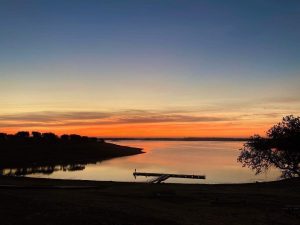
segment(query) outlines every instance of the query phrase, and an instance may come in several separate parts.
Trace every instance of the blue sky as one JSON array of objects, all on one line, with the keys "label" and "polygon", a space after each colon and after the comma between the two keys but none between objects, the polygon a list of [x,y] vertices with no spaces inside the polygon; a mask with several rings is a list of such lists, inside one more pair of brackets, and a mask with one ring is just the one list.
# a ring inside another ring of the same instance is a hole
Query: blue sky
[{"label": "blue sky", "polygon": [[1,0],[0,15],[0,92],[1,115],[56,111],[122,112],[126,110],[148,110],[163,111],[168,110],[192,112],[198,116],[229,114],[233,117],[247,113],[253,114],[251,121],[256,121],[255,114],[268,113],[276,113],[276,119],[287,113],[297,114],[300,110],[299,90],[300,80],[300,2],[296,0],[282,1],[167,1],[125,1],[27,1]]}]

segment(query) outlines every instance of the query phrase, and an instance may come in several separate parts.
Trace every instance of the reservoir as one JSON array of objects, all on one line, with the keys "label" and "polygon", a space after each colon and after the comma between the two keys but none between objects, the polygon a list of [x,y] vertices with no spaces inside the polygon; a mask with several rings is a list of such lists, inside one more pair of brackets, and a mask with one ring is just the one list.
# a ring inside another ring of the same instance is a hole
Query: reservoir
[{"label": "reservoir", "polygon": [[253,182],[270,181],[279,179],[280,173],[277,169],[271,169],[267,172],[255,176],[255,172],[247,168],[243,168],[241,164],[236,161],[239,154],[239,149],[243,146],[243,142],[235,141],[142,141],[138,140],[130,141],[118,141],[113,143],[121,145],[143,148],[144,154],[118,158],[104,161],[94,164],[80,165],[71,170],[58,166],[51,174],[34,173],[27,176],[38,177],[64,179],[71,179],[117,181],[144,182],[152,178],[140,177],[134,178],[133,173],[135,169],[140,172],[146,172],[184,174],[206,175],[206,180],[198,180],[169,178],[166,182],[179,183],[244,183]]}]

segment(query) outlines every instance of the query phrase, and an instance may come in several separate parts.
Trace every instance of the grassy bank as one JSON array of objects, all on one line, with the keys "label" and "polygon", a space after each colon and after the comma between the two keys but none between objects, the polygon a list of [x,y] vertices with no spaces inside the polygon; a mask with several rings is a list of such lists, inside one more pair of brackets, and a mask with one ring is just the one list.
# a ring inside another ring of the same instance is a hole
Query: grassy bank
[{"label": "grassy bank", "polygon": [[284,224],[293,225],[300,224],[300,212],[294,209],[300,203],[300,183],[299,179],[265,183],[222,185],[165,184],[124,183],[116,182],[79,181],[69,180],[55,180],[8,177],[0,177],[0,193],[1,205],[0,212],[1,224],[5,225],[20,224],[92,224],[118,225],[169,224],[226,224],[230,225],[255,224]]}]

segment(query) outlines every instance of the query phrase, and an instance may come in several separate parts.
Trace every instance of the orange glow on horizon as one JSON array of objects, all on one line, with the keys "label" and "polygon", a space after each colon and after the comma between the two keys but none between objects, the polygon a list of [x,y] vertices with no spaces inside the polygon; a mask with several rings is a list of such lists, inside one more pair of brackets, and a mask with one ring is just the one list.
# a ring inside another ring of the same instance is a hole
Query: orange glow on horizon
[{"label": "orange glow on horizon", "polygon": [[274,123],[270,122],[264,123],[260,122],[260,123],[249,122],[245,123],[236,123],[220,122],[218,123],[170,123],[148,124],[150,123],[142,124],[118,124],[108,125],[80,126],[69,126],[63,127],[55,126],[47,128],[43,127],[33,127],[19,128],[15,127],[2,129],[1,132],[11,133],[15,133],[21,130],[47,132],[52,132],[58,135],[75,133],[80,135],[104,137],[248,137],[255,134],[265,135],[265,133]]}]

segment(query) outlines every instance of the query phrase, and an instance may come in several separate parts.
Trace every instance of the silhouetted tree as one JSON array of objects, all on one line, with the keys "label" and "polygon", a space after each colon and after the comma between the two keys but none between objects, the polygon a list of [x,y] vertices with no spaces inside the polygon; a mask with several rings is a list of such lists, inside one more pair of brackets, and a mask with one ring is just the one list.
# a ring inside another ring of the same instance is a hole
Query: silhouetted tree
[{"label": "silhouetted tree", "polygon": [[33,139],[38,140],[42,138],[42,134],[39,132],[33,131],[32,134]]},{"label": "silhouetted tree", "polygon": [[16,137],[24,139],[29,138],[30,134],[28,131],[19,131],[21,132],[17,132],[15,135]]},{"label": "silhouetted tree", "polygon": [[89,141],[89,137],[85,136],[81,136],[81,141],[85,143],[88,143]]},{"label": "silhouetted tree", "polygon": [[80,135],[75,134],[71,134],[70,137],[70,141],[76,143],[77,141],[77,143],[81,141],[81,139],[82,139]]},{"label": "silhouetted tree", "polygon": [[58,141],[58,137],[53,133],[49,132],[51,133],[43,133],[42,135],[44,140],[48,142],[57,142]]},{"label": "silhouetted tree", "polygon": [[245,143],[237,160],[242,163],[243,166],[247,166],[256,171],[256,175],[266,170],[270,167],[273,166],[280,169],[282,173],[282,178],[299,177],[300,175],[300,117],[295,117],[292,115],[283,118],[282,122],[275,125],[267,132],[267,138],[264,138],[258,135],[255,135],[250,138],[250,140]]},{"label": "silhouetted tree", "polygon": [[64,135],[60,135],[62,136],[60,137],[63,142],[66,142],[70,140],[69,135],[65,134],[62,134]]},{"label": "silhouetted tree", "polygon": [[7,134],[5,133],[0,133],[0,141],[6,141],[7,139]]}]

